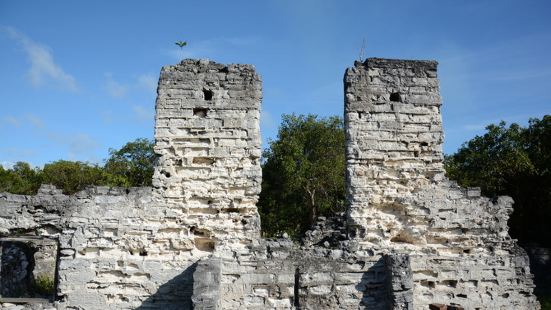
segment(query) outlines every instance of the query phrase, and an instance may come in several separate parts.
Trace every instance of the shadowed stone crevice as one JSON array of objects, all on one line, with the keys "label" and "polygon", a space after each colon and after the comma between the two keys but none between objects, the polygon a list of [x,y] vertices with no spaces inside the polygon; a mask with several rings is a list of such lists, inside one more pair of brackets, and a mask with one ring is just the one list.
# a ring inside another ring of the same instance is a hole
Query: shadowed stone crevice
[{"label": "shadowed stone crevice", "polygon": [[211,309],[209,308],[193,307],[192,297],[194,294],[194,277],[197,269],[198,263],[194,263],[183,271],[182,273],[159,286],[157,290],[149,297],[142,302],[140,306],[135,309],[140,310],[151,310],[155,309],[170,310],[203,309]]}]

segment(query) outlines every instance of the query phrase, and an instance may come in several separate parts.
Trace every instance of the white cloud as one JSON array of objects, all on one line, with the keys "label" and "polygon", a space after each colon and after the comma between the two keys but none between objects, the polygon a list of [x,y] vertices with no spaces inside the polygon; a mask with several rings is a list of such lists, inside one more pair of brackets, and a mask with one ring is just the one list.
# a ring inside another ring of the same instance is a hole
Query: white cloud
[{"label": "white cloud", "polygon": [[271,113],[264,109],[261,109],[260,121],[260,125],[264,128],[267,129],[271,129],[276,128],[277,125]]},{"label": "white cloud", "polygon": [[86,156],[90,157],[90,153],[91,154],[99,147],[97,142],[87,134],[80,134],[76,134],[69,137],[67,143],[69,150],[69,157],[77,157]]},{"label": "white cloud", "polygon": [[0,155],[2,158],[0,159],[1,163],[5,168],[9,168],[18,161],[22,161],[30,163],[32,167],[31,162],[32,158],[36,157],[37,153],[35,150],[27,148],[11,147],[0,147]]},{"label": "white cloud", "polygon": [[114,118],[113,112],[110,110],[103,110],[105,111],[100,111],[100,116],[103,122],[107,124],[111,124],[113,122]]},{"label": "white cloud", "polygon": [[31,114],[30,114],[28,115],[27,116],[27,120],[36,128],[40,129],[45,128],[45,124],[43,120],[39,117],[35,115]]},{"label": "white cloud", "polygon": [[0,166],[1,166],[5,169],[11,169],[15,164],[14,162],[8,161],[2,161],[1,163],[0,161]]},{"label": "white cloud", "polygon": [[157,88],[157,79],[154,75],[148,74],[142,74],[136,77],[135,76],[135,81],[128,83],[122,83],[118,81],[114,78],[112,73],[105,73],[105,89],[111,97],[120,99],[126,97],[129,91],[136,90],[144,90],[148,92],[155,92]]},{"label": "white cloud", "polygon": [[4,116],[2,119],[2,123],[4,123],[11,126],[18,128],[21,126],[21,123],[19,119],[13,116],[9,115],[8,116]]},{"label": "white cloud", "polygon": [[12,27],[1,26],[0,31],[7,34],[21,45],[26,53],[31,65],[28,71],[28,77],[31,83],[35,87],[39,87],[51,82],[55,82],[60,86],[71,91],[75,91],[78,89],[74,77],[66,72],[55,62],[51,49],[46,46],[34,41],[19,31]]},{"label": "white cloud", "polygon": [[137,77],[137,81],[138,87],[139,87],[147,91],[150,91],[155,92],[157,88],[157,81],[156,77],[150,74],[143,74]]},{"label": "white cloud", "polygon": [[81,133],[68,134],[49,131],[46,129],[45,133],[49,141],[67,150],[67,155],[70,160],[81,160],[93,162],[98,162],[97,158],[94,154],[99,147],[99,143],[87,134]]},{"label": "white cloud", "polygon": [[111,73],[106,73],[108,74],[105,74],[106,81],[105,83],[106,89],[110,96],[114,97],[115,98],[121,98],[125,96],[127,92],[128,88],[128,86],[118,82],[114,80],[114,79]]},{"label": "white cloud", "polygon": [[148,121],[153,119],[154,118],[154,114],[153,111],[142,106],[136,105],[135,104],[132,108],[133,111],[136,118],[140,121]]}]

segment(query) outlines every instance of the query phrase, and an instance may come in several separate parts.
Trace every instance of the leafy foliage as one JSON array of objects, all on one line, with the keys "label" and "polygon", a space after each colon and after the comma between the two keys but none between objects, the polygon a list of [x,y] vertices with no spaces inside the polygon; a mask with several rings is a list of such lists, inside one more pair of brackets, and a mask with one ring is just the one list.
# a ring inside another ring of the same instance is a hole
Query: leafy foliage
[{"label": "leafy foliage", "polygon": [[16,194],[27,194],[36,192],[42,182],[41,172],[37,169],[32,169],[28,163],[22,162],[18,162],[10,169],[6,170],[0,165],[0,192],[10,192]]},{"label": "leafy foliage", "polygon": [[34,279],[32,288],[34,292],[35,293],[39,296],[46,297],[52,297],[55,291],[55,284],[54,279],[46,275],[39,275],[38,277]]},{"label": "leafy foliage", "polygon": [[[108,160],[107,160],[104,168],[108,173],[118,177],[122,180],[126,180],[123,186],[150,186],[154,170],[154,162],[156,157],[153,150],[153,142],[145,138],[141,138],[126,144],[119,150],[109,149],[110,156]],[[114,179],[113,182],[118,183]]]},{"label": "leafy foliage", "polygon": [[153,142],[142,138],[128,143],[119,150],[110,149],[110,155],[104,166],[76,161],[59,160],[45,165],[42,169],[36,168],[31,168],[29,164],[24,162],[19,162],[9,169],[5,169],[0,165],[0,192],[8,192],[16,194],[35,194],[41,184],[52,184],[61,189],[66,194],[72,194],[92,185],[115,186],[151,186],[155,156],[153,150]]},{"label": "leafy foliage", "polygon": [[345,166],[344,143],[345,139],[342,118],[337,117],[319,118],[314,115],[283,115],[277,139],[269,142],[269,147],[263,153],[263,173],[262,190],[258,206],[262,221],[263,233],[270,236],[280,233],[286,232],[293,237],[297,237],[308,229],[318,215],[330,215],[344,208],[345,192]]},{"label": "leafy foliage", "polygon": [[541,306],[541,310],[551,310],[551,296],[547,295],[545,296],[538,296],[538,298],[540,302]]},{"label": "leafy foliage", "polygon": [[509,195],[515,200],[514,210],[509,222],[510,232],[513,237],[518,239],[521,244],[535,242],[547,247],[551,246],[551,228],[548,224],[551,220],[551,116],[547,115],[540,119],[531,119],[527,128],[512,123],[508,128],[504,122],[497,125],[490,125],[486,128],[487,132],[482,136],[477,136],[463,145],[455,154],[446,157],[445,166],[449,178],[456,180],[463,186],[475,186],[480,187],[483,193],[488,196]]},{"label": "leafy foliage", "polygon": [[63,191],[65,193],[69,194],[77,192],[91,185],[108,185],[106,174],[101,167],[77,161],[70,161],[60,160],[45,165],[42,171],[42,181],[46,184],[52,184]]}]

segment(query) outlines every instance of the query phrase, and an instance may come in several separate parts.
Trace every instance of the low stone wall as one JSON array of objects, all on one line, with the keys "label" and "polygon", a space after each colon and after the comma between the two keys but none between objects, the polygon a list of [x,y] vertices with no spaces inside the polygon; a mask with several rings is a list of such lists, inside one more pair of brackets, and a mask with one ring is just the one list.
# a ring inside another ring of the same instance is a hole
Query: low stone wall
[{"label": "low stone wall", "polygon": [[[194,306],[198,309],[354,309],[364,307],[368,309],[413,309],[413,282],[408,255],[394,253],[385,255],[374,255],[368,252],[358,250],[358,244],[351,244],[349,240],[341,235],[346,231],[344,214],[339,217],[319,220],[314,230],[308,232],[307,237],[302,245],[283,238],[275,240],[259,240],[246,252],[217,252],[200,262],[194,274]],[[209,280],[220,279],[220,285]]]},{"label": "low stone wall", "polygon": [[11,235],[31,235],[52,238],[59,241],[57,301],[57,309],[104,309],[108,308],[133,309],[150,305],[173,309],[191,307],[193,262],[211,253],[199,249],[185,239],[193,239],[194,233],[182,226],[180,217],[169,208],[160,206],[152,200],[151,189],[123,189],[93,188],[68,197],[55,188],[43,186],[37,196],[4,195],[0,200],[0,228]]}]

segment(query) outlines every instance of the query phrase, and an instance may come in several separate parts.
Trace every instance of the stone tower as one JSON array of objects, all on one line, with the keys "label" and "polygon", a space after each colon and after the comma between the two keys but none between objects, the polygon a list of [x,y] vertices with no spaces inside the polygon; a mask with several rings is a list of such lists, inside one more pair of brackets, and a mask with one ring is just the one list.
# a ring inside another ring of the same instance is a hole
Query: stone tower
[{"label": "stone tower", "polygon": [[433,61],[396,60],[371,58],[348,69],[344,78],[348,211],[347,217],[349,236],[358,243],[360,248],[375,255],[385,253],[404,253],[409,255],[414,283],[413,292],[414,309],[426,309],[429,304],[461,305],[466,309],[538,309],[539,305],[532,293],[533,283],[526,254],[508,234],[507,222],[513,203],[511,197],[500,197],[495,201],[480,196],[480,189],[463,189],[444,177],[442,148],[443,136],[440,108],[441,104],[437,76],[437,63]]},{"label": "stone tower", "polygon": [[345,81],[345,98],[346,146],[348,197],[349,204],[348,217],[352,235],[361,237],[365,241],[376,243],[393,238],[419,238],[415,228],[411,227],[400,235],[396,227],[391,227],[393,232],[387,232],[380,228],[387,220],[384,212],[379,219],[371,210],[376,208],[391,210],[398,208],[404,197],[410,195],[420,188],[444,177],[442,146],[443,135],[440,108],[441,102],[436,74],[437,63],[433,61],[409,61],[371,58],[364,64],[356,63],[355,67],[347,70]]},{"label": "stone tower", "polygon": [[261,184],[259,119],[261,95],[261,80],[251,65],[224,65],[205,60],[184,60],[179,65],[163,67],[160,77],[156,104],[155,151],[160,157],[152,180],[157,194],[176,211],[185,216],[186,224],[204,237],[205,247],[213,247],[212,242],[225,242],[229,240],[236,243],[258,237],[260,228],[256,204]]}]

